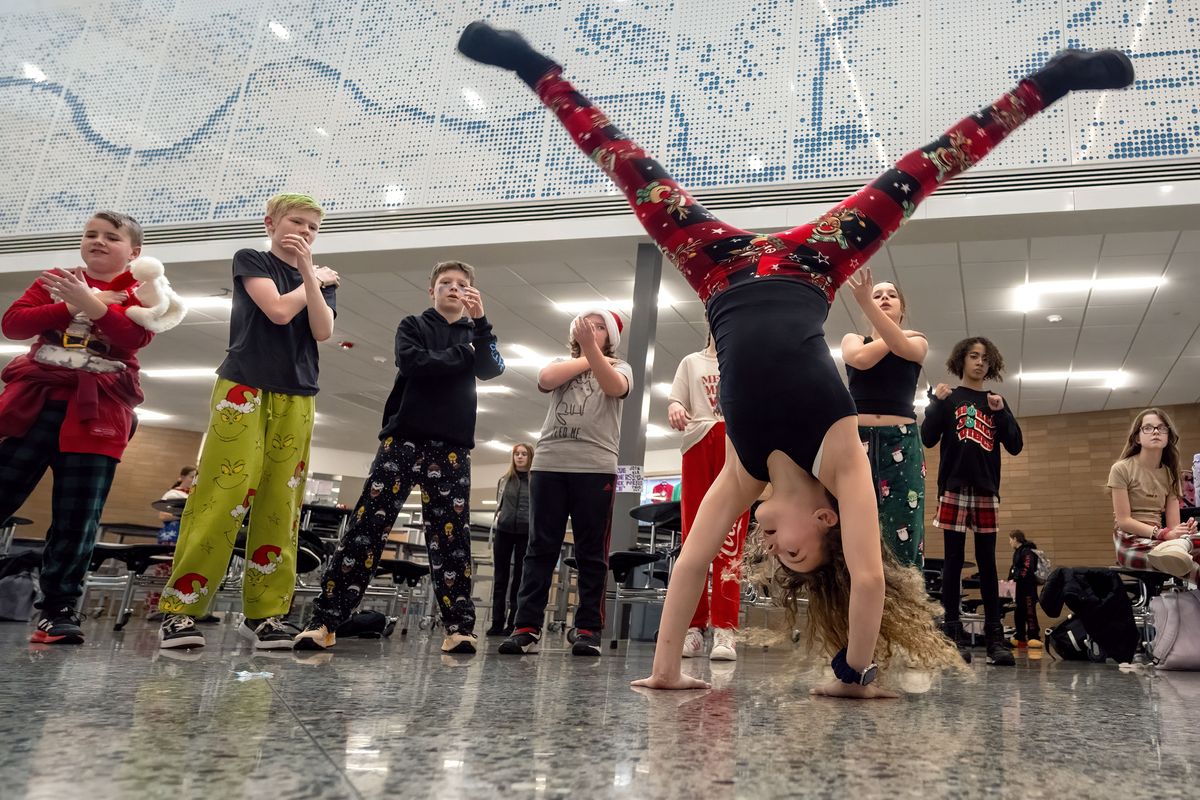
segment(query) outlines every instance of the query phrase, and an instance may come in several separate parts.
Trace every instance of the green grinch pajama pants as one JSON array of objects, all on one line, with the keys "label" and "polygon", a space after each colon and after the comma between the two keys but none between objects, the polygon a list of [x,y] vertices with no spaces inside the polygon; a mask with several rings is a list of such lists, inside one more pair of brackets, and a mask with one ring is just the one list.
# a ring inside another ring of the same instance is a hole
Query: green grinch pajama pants
[{"label": "green grinch pajama pants", "polygon": [[195,485],[181,516],[180,531],[172,572],[158,605],[165,614],[205,615],[226,571],[246,514],[253,508],[246,535],[242,611],[252,620],[287,614],[295,587],[297,538],[315,408],[315,398],[270,392],[221,378],[214,386],[211,422],[203,446]]},{"label": "green grinch pajama pants", "polygon": [[896,426],[859,426],[859,433],[870,463],[876,493],[882,538],[902,564],[921,568],[923,564],[925,493],[925,472],[924,453],[916,423]]}]

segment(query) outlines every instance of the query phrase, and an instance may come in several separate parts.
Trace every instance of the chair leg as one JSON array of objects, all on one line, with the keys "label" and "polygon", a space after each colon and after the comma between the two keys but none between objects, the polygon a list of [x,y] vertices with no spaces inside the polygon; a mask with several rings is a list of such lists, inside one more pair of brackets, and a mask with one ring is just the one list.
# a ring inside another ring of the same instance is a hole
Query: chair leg
[{"label": "chair leg", "polygon": [[620,610],[621,582],[614,579],[615,585],[612,624],[613,627],[612,638],[609,648],[614,650],[618,648],[618,640],[620,633]]},{"label": "chair leg", "polygon": [[113,631],[122,631],[132,614],[132,598],[134,593],[136,574],[134,571],[130,570],[127,574],[124,588],[120,603],[120,607],[117,613],[117,622],[114,624]]}]

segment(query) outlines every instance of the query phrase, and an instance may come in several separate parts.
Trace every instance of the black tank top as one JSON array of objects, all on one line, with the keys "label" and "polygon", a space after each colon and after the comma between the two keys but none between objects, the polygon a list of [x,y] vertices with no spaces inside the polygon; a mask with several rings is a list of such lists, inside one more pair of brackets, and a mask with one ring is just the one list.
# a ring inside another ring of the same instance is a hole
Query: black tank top
[{"label": "black tank top", "polygon": [[[850,393],[859,414],[891,415],[915,419],[914,397],[922,365],[903,358],[890,351],[874,366],[865,370],[860,370],[847,364],[845,368],[848,379]],[[864,340],[864,344],[869,344],[873,339],[868,335]]]}]

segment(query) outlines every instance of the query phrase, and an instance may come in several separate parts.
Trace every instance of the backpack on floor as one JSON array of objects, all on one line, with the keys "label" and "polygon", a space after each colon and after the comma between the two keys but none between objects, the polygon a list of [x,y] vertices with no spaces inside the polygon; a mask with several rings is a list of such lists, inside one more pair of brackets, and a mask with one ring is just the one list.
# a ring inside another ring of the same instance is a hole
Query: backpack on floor
[{"label": "backpack on floor", "polygon": [[354,614],[337,628],[336,634],[344,638],[355,637],[367,639],[377,639],[390,636],[396,626],[397,618],[388,616],[376,611],[361,611]]},{"label": "backpack on floor", "polygon": [[1170,670],[1200,670],[1200,590],[1184,592],[1171,592],[1152,598],[1150,603],[1154,618],[1155,635],[1151,649],[1155,666],[1159,669]]},{"label": "backpack on floor", "polygon": [[1058,657],[1063,660],[1103,662],[1106,658],[1105,654],[1090,638],[1082,621],[1073,616],[1069,617],[1051,630],[1047,638],[1047,644]]},{"label": "backpack on floor", "polygon": [[29,551],[19,551],[10,556],[0,559],[0,620],[26,622],[32,618],[38,589],[37,575],[41,561],[40,553]]},{"label": "backpack on floor", "polygon": [[1047,581],[1053,569],[1051,561],[1041,549],[1035,549],[1034,552],[1038,558],[1038,563],[1035,572],[1035,576],[1036,580],[1039,585],[1044,585]]}]

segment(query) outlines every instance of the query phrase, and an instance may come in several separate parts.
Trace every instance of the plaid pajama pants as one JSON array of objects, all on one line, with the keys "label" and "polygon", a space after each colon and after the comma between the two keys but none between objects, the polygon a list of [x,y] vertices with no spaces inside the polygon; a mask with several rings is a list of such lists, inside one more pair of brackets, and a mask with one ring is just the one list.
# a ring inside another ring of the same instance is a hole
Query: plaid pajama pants
[{"label": "plaid pajama pants", "polygon": [[[1122,530],[1118,527],[1114,527],[1113,539],[1117,564],[1123,568],[1152,571],[1147,557],[1150,551],[1163,542],[1146,537],[1140,537]],[[1193,559],[1196,563],[1190,577],[1191,582],[1200,585],[1200,534],[1189,537],[1193,545]]]},{"label": "plaid pajama pants", "polygon": [[59,433],[66,414],[66,403],[50,402],[45,405],[34,424],[24,436],[7,438],[0,442],[0,520],[4,520],[18,511],[49,468],[53,472],[52,519],[47,533],[40,576],[42,599],[38,607],[49,609],[74,606],[79,600],[98,531],[100,515],[111,487],[118,460],[108,456],[82,453],[62,453],[59,449]]}]

